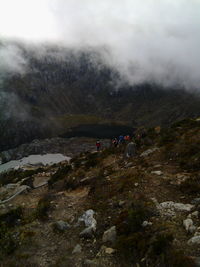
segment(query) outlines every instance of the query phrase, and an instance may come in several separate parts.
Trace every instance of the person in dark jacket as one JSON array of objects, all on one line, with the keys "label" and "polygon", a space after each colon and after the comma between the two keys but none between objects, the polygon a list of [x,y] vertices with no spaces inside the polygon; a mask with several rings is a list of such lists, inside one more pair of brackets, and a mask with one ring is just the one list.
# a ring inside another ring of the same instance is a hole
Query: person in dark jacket
[{"label": "person in dark jacket", "polygon": [[97,151],[99,151],[101,146],[101,144],[99,140],[97,140],[96,143],[96,147]]}]

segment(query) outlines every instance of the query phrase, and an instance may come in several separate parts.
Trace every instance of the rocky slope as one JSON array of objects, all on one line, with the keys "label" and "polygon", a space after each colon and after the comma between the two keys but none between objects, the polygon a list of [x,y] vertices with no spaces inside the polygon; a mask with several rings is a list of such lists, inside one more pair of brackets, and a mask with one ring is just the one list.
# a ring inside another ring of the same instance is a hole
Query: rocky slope
[{"label": "rocky slope", "polygon": [[[200,102],[199,96],[195,96],[179,88],[164,89],[160,86],[153,84],[144,84],[132,87],[121,80],[120,74],[108,66],[103,60],[100,52],[91,50],[85,51],[79,51],[71,50],[60,47],[30,47],[15,43],[14,45],[23,57],[25,61],[25,70],[21,73],[14,73],[10,72],[6,73],[0,72],[0,137],[1,141],[0,146],[0,150],[4,150],[32,140],[38,138],[54,137],[67,132],[72,128],[80,125],[101,124],[112,124],[112,123],[129,125],[133,127],[140,125],[152,126],[161,125],[168,125],[173,122],[187,117],[196,116],[200,114],[199,106]],[[5,45],[1,42],[0,47]]]},{"label": "rocky slope", "polygon": [[200,248],[199,213],[200,196],[199,189],[200,153],[199,155],[200,120],[184,120],[167,129],[148,129],[143,139],[136,139],[137,145],[137,154],[131,158],[126,158],[124,154],[125,146],[103,150],[99,153],[86,153],[74,158],[70,164],[64,163],[28,173],[12,172],[6,178],[2,176],[0,180],[2,186],[0,191],[1,201],[7,200],[17,192],[24,191],[8,202],[0,204],[0,236],[0,248],[1,266],[121,266],[189,266],[200,266],[199,253]]}]

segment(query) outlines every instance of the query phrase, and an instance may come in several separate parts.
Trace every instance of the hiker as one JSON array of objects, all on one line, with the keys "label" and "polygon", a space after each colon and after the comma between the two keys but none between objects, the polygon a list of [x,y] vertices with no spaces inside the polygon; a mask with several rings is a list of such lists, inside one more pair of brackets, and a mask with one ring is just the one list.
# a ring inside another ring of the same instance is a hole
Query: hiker
[{"label": "hiker", "polygon": [[124,143],[124,137],[125,136],[121,135],[119,137],[119,142],[117,143],[122,144]]},{"label": "hiker", "polygon": [[112,141],[113,146],[116,147],[118,146],[118,142],[117,138],[114,138]]},{"label": "hiker", "polygon": [[97,140],[96,143],[97,152],[100,150],[101,144],[99,140]]},{"label": "hiker", "polygon": [[125,157],[130,158],[130,157],[134,157],[136,154],[136,144],[134,142],[130,142],[126,147],[125,153]]},{"label": "hiker", "polygon": [[127,134],[124,138],[124,139],[127,144],[130,140],[130,136],[128,135]]}]

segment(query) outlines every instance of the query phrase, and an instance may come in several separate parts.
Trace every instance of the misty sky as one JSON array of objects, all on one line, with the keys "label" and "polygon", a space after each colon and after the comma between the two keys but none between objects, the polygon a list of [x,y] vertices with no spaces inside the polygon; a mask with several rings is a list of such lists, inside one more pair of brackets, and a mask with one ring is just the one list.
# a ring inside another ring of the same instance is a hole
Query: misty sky
[{"label": "misty sky", "polygon": [[[118,69],[123,77],[132,84],[135,84],[146,81],[155,81],[164,85],[169,86],[176,84],[180,84],[188,88],[200,88],[200,0],[88,0],[0,0],[0,38],[5,38],[18,39],[30,42],[52,42],[70,47],[75,47],[84,49],[84,47],[94,47],[98,49],[104,47],[107,52],[103,54],[106,63]],[[17,55],[17,51],[12,52],[10,47],[8,57],[15,59],[15,64],[22,64],[24,60]],[[3,59],[6,63],[7,51],[0,51],[0,60]]]}]

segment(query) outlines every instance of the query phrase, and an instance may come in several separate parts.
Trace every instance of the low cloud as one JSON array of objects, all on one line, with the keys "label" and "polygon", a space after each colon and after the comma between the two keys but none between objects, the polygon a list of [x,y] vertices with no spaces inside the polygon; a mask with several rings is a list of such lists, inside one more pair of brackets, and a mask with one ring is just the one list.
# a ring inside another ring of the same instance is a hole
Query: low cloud
[{"label": "low cloud", "polygon": [[21,49],[14,44],[8,44],[6,43],[2,45],[0,43],[0,72],[1,74],[6,73],[10,73],[8,72],[15,73],[19,73],[23,74],[26,71],[27,67],[27,62],[24,55],[23,54]]},{"label": "low cloud", "polygon": [[[94,49],[100,51],[105,63],[115,69],[119,71],[124,81],[128,81],[132,85],[145,82],[155,82],[164,86],[180,86],[190,89],[199,89],[200,79],[200,16],[199,16],[200,4],[199,0],[181,0],[177,1],[171,0],[164,0],[160,1],[156,0],[104,0],[100,1],[94,0],[44,0],[41,5],[41,1],[37,0],[28,8],[25,0],[17,1],[16,7],[18,10],[13,14],[13,27],[8,26],[9,21],[6,16],[0,18],[1,25],[5,25],[4,31],[0,31],[0,35],[12,38],[16,38],[37,43],[47,42],[79,50]],[[11,46],[0,52],[1,62],[4,62],[3,66],[4,70],[7,69],[23,71],[26,65],[26,61],[14,47]],[[2,0],[1,2],[9,3],[12,0]],[[8,11],[10,6],[6,5]],[[9,31],[9,36],[5,34]]]}]

